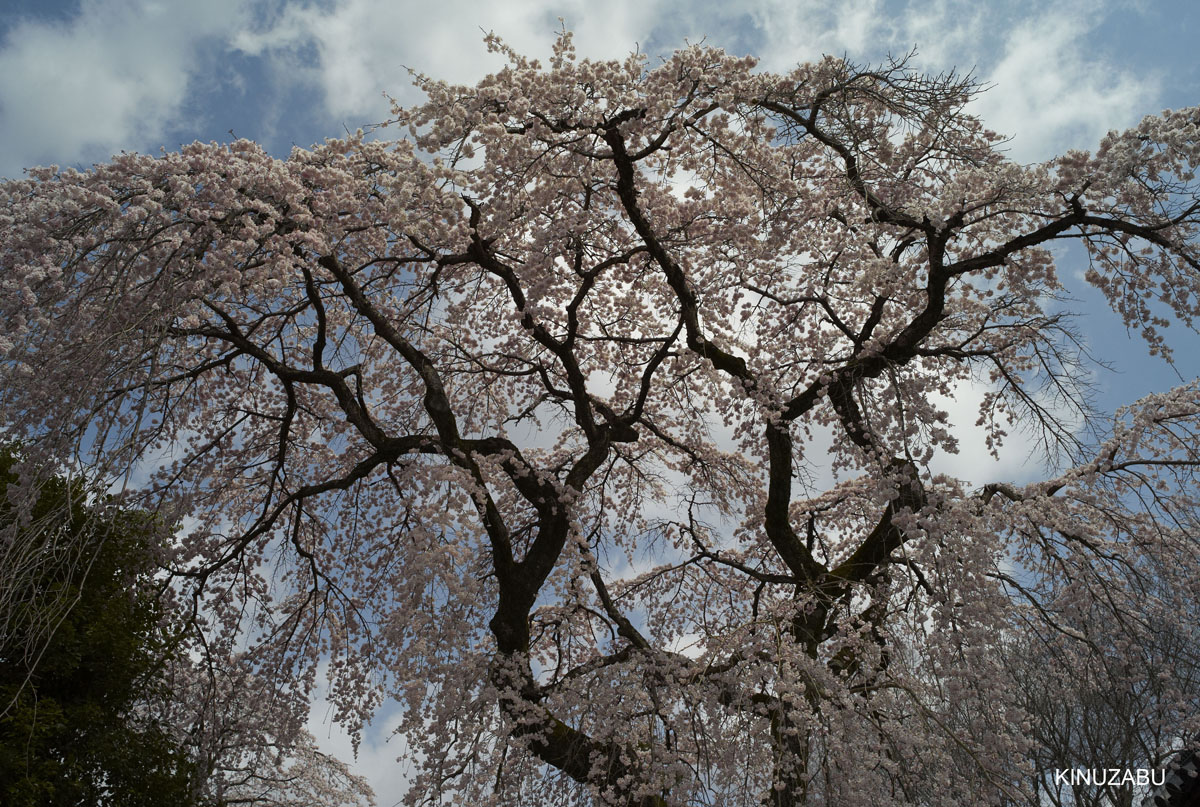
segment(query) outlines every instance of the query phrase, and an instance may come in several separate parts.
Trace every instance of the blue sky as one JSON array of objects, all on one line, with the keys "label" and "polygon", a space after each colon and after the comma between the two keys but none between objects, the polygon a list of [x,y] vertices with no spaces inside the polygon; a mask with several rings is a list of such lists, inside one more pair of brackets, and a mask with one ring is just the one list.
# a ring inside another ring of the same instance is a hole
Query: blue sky
[{"label": "blue sky", "polygon": [[[561,17],[573,31],[582,57],[622,57],[636,46],[654,58],[688,39],[758,56],[764,69],[781,69],[828,52],[867,62],[918,48],[917,65],[935,71],[957,66],[994,85],[974,106],[990,127],[1012,136],[1010,155],[1021,162],[1044,159],[1067,148],[1091,148],[1107,130],[1131,125],[1147,113],[1200,103],[1200,65],[1192,50],[1200,28],[1200,4],[1192,2],[1026,2],[847,0],[832,11],[824,0],[438,0],[203,0],[6,0],[0,8],[0,176],[16,177],[33,164],[89,165],[122,150],[153,153],[195,140],[255,139],[277,155],[387,118],[385,91],[405,102],[417,101],[406,68],[449,80],[472,81],[500,64],[482,45],[483,30],[493,30],[525,54],[547,54]],[[1118,372],[1098,375],[1100,403],[1106,410],[1179,380],[1174,370],[1150,358],[1087,290],[1074,283],[1085,338],[1097,357],[1113,362]],[[359,767],[376,783],[382,805],[391,805],[403,790],[401,771],[390,763],[401,749],[381,743],[388,730],[384,718],[364,746]],[[1200,339],[1177,329],[1177,373],[1188,380],[1200,371]],[[313,727],[335,750],[348,751],[344,736],[321,726],[318,708]],[[1063,275],[1069,282],[1083,271],[1079,254],[1063,255]],[[1004,467],[1017,476],[1026,457],[1019,444]]]}]

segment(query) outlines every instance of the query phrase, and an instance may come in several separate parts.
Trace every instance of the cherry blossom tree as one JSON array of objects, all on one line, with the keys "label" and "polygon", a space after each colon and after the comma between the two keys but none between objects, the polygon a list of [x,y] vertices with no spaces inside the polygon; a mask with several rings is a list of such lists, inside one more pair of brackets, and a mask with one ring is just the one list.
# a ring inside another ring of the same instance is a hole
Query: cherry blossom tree
[{"label": "cherry blossom tree", "polygon": [[[754,70],[754,61],[693,45],[662,62],[577,60],[565,33],[546,67],[489,40],[509,65],[472,88],[419,78],[427,103],[393,112],[399,140],[354,135],[274,159],[253,143],[194,144],[158,157],[124,154],[89,171],[38,169],[1,189],[4,427],[33,456],[127,481],[125,499],[181,526],[168,566],[213,647],[208,663],[269,683],[274,703],[301,716],[323,670],[341,723],[357,729],[386,701],[398,702],[412,804],[811,805],[1036,804],[1043,736],[1016,652],[1046,660],[1043,681],[1063,683],[1075,670],[1155,700],[1146,752],[1159,758],[1200,727],[1200,702],[1160,649],[1196,640],[1198,387],[1194,382],[1147,397],[1103,420],[1089,408],[1090,358],[1072,327],[1053,246],[1066,239],[1086,248],[1091,282],[1155,353],[1170,355],[1167,325],[1193,327],[1200,305],[1199,111],[1169,111],[1042,165],[1007,161],[1001,139],[963,109],[980,87],[961,75],[923,76],[902,60],[864,68],[832,57],[782,75]],[[1042,481],[948,478],[930,466],[958,445],[946,403],[968,384],[985,390],[977,420],[994,452],[1013,428],[1035,436],[1048,469]]]}]

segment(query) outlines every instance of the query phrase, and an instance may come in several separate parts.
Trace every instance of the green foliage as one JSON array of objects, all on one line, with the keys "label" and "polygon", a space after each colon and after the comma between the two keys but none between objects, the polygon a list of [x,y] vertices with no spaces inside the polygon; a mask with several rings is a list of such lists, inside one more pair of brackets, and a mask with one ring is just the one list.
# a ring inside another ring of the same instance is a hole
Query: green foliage
[{"label": "green foliage", "polygon": [[[192,767],[165,727],[155,722],[147,705],[163,694],[160,673],[171,652],[152,585],[155,530],[146,514],[125,512],[106,513],[85,504],[80,488],[56,477],[41,488],[30,518],[21,520],[16,536],[34,562],[26,562],[19,580],[9,582],[5,606],[10,614],[0,627],[0,802],[11,807],[134,807],[191,804]],[[0,526],[13,526],[19,514],[9,494],[17,491],[11,450],[0,454]]]}]

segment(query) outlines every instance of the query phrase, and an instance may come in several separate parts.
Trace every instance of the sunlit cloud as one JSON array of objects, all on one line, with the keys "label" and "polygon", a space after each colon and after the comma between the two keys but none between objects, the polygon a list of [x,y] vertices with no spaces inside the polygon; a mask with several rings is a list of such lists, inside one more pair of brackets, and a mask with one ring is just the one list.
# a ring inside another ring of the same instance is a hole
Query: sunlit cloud
[{"label": "sunlit cloud", "polygon": [[202,65],[205,48],[219,46],[239,25],[241,4],[235,0],[211,0],[205,3],[172,3],[147,0],[84,0],[77,15],[67,22],[27,19],[10,28],[0,46],[0,141],[5,145],[0,158],[0,176],[19,177],[22,168],[37,164],[100,161],[123,149],[145,149],[158,143],[168,127],[179,127],[184,121],[189,90]]}]

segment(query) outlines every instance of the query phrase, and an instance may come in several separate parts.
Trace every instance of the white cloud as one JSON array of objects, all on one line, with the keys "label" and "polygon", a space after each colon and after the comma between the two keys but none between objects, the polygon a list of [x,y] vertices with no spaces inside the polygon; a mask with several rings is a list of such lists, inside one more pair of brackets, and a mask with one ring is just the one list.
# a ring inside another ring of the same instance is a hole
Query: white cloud
[{"label": "white cloud", "polygon": [[1034,436],[1020,424],[1002,424],[1008,434],[997,450],[997,457],[991,454],[986,444],[987,432],[985,427],[977,424],[981,404],[989,388],[981,382],[970,381],[956,385],[952,397],[937,395],[930,398],[933,403],[947,412],[950,431],[957,441],[958,452],[953,454],[938,450],[930,464],[930,471],[965,481],[976,486],[999,481],[1025,483],[1043,471],[1044,459],[1037,453],[1038,445]]},{"label": "white cloud", "polygon": [[927,2],[911,4],[899,18],[895,44],[905,53],[914,48],[919,52],[918,62],[932,69],[943,70],[953,68],[968,72],[977,65],[993,38],[994,31],[1003,29],[1004,23],[994,17],[994,8],[982,3],[965,3],[960,0],[927,0]]},{"label": "white cloud", "polygon": [[[418,100],[406,69],[451,82],[473,82],[503,65],[503,57],[485,52],[483,33],[493,31],[518,51],[532,56],[547,55],[559,28],[558,16],[575,32],[575,44],[581,55],[596,58],[620,58],[629,53],[654,25],[655,0],[622,0],[602,5],[576,0],[511,0],[483,5],[466,0],[448,0],[434,4],[423,2],[385,2],[381,0],[347,0],[334,6],[292,5],[274,24],[256,32],[245,32],[234,38],[235,46],[250,54],[269,54],[292,78],[310,82],[322,88],[326,110],[335,118],[351,118],[356,124],[384,119],[389,111],[383,92],[408,102]],[[316,62],[304,56],[315,49]]]},{"label": "white cloud", "polygon": [[1105,3],[1086,6],[1073,2],[1047,10],[1034,3],[982,4],[965,0],[848,0],[834,8],[815,0],[748,0],[732,5],[703,0],[682,5],[678,0],[619,0],[601,5],[580,0],[504,0],[483,6],[466,0],[445,0],[436,4],[407,0],[343,0],[337,3],[291,3],[270,25],[236,35],[234,45],[249,54],[269,56],[285,81],[301,81],[319,88],[327,114],[352,126],[382,120],[389,114],[384,91],[408,103],[419,101],[405,68],[440,79],[469,84],[503,64],[500,56],[486,52],[481,40],[484,31],[494,31],[522,54],[545,56],[562,19],[574,33],[581,57],[622,58],[635,47],[667,49],[706,37],[712,44],[751,43],[764,69],[783,71],[824,54],[845,55],[859,62],[874,62],[918,48],[916,67],[937,70],[959,67],[993,86],[972,107],[990,127],[1015,137],[1008,150],[1019,161],[1043,159],[1068,147],[1091,147],[1107,129],[1128,125],[1159,93],[1160,79],[1129,73],[1089,50],[1089,39],[1106,15]]},{"label": "white cloud", "polygon": [[916,47],[915,67],[930,70],[960,69],[992,86],[971,107],[989,127],[1014,138],[1007,148],[1011,158],[1027,162],[1045,159],[1067,148],[1093,148],[1105,131],[1133,124],[1140,115],[1152,110],[1161,90],[1161,76],[1136,74],[1094,52],[1091,37],[1109,12],[1108,3],[1068,2],[1047,10],[1034,3],[987,4],[962,0],[924,0],[884,4],[881,0],[852,0],[834,7],[815,1],[754,0],[745,4],[763,39],[758,55],[764,68],[783,71],[800,62],[828,54],[874,64],[889,55],[900,57]]},{"label": "white cloud", "polygon": [[751,5],[750,16],[762,33],[763,43],[759,55],[763,68],[786,72],[798,63],[817,59],[826,54],[837,56],[848,55],[852,58],[863,58],[868,51],[871,58],[878,59],[882,54],[877,49],[889,47],[890,39],[885,33],[890,21],[879,0],[849,0],[843,3],[831,4],[818,0],[793,1],[789,0],[759,0]]},{"label": "white cloud", "polygon": [[[783,70],[827,52],[869,62],[919,47],[918,65],[936,69],[959,65],[995,85],[973,107],[992,128],[1015,136],[1010,153],[1020,160],[1040,159],[1069,146],[1090,146],[1109,128],[1128,125],[1158,97],[1161,78],[1135,75],[1089,51],[1089,39],[1105,16],[1104,4],[1086,8],[1076,2],[1046,10],[1029,3],[983,4],[961,0],[849,0],[834,9],[815,0],[746,0],[732,5],[703,0],[616,0],[602,5],[584,0],[502,0],[485,5],[467,0],[354,0],[272,3],[268,0],[83,0],[77,15],[66,21],[23,21],[9,30],[0,50],[0,175],[16,176],[24,166],[41,162],[89,162],[124,149],[155,150],[169,127],[185,130],[188,95],[213,69],[209,57],[224,48],[270,57],[280,81],[317,87],[323,113],[352,127],[386,118],[385,90],[408,103],[418,100],[405,68],[453,81],[472,82],[503,62],[482,45],[483,31],[493,30],[520,52],[545,56],[562,19],[574,31],[581,56],[619,59],[635,47],[665,49],[706,36],[711,43],[756,50],[765,69]],[[278,86],[256,99],[267,109],[284,97]]]},{"label": "white cloud", "polygon": [[1024,162],[1042,160],[1069,148],[1093,148],[1107,130],[1129,126],[1149,110],[1160,91],[1156,78],[1130,74],[1088,53],[1087,37],[1098,20],[1093,15],[1067,11],[1053,11],[1020,24],[1005,35],[1001,58],[980,73],[995,87],[977,100],[973,109],[991,128],[1014,137],[1008,149],[1011,157]]},{"label": "white cloud", "polygon": [[201,44],[208,38],[219,36],[238,23],[240,0],[209,0],[204,3],[140,0],[84,0],[78,15],[65,23],[26,20],[9,29],[0,51],[0,141],[6,145],[0,160],[0,175],[14,177],[29,165],[52,161],[60,163],[101,160],[122,149],[155,149],[167,126],[178,124],[188,85],[198,67]]}]

